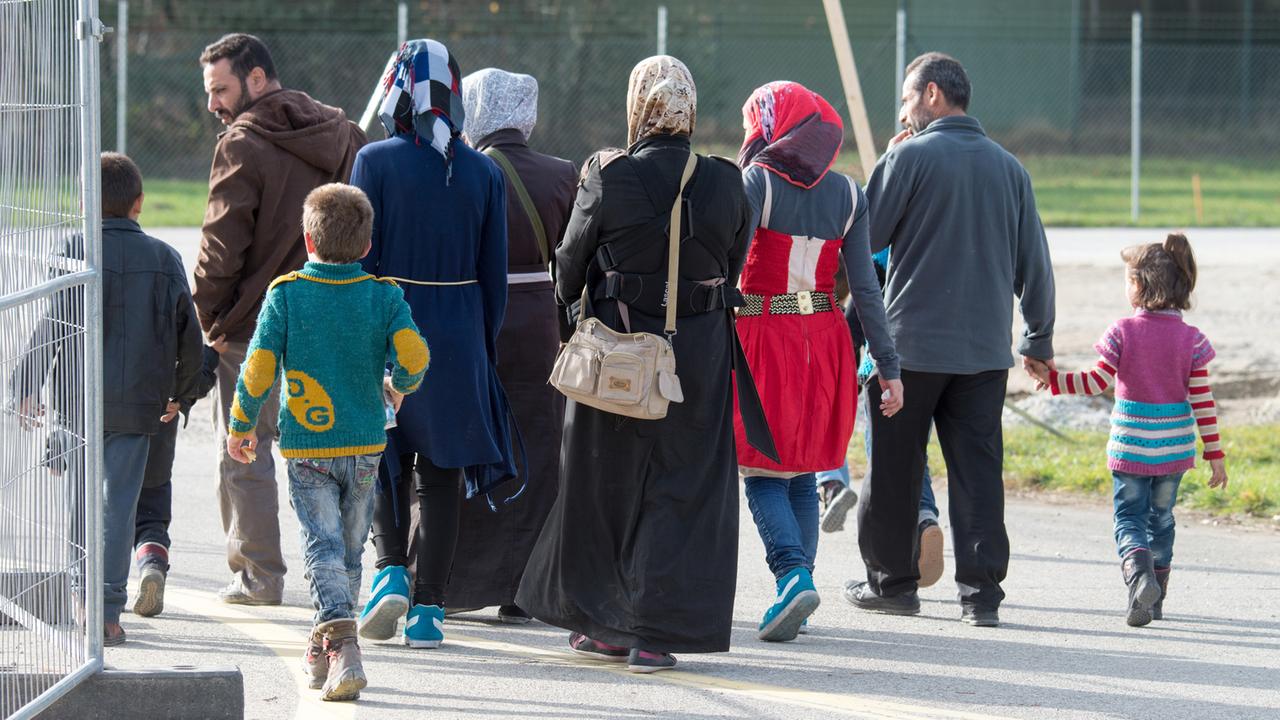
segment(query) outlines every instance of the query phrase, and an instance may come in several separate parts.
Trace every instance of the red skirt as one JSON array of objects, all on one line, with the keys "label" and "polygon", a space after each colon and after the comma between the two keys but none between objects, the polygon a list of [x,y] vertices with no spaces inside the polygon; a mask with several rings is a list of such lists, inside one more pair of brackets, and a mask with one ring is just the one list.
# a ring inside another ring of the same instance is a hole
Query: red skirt
[{"label": "red skirt", "polygon": [[853,429],[856,409],[857,383],[851,335],[843,313],[831,311],[807,315],[767,315],[738,318],[737,329],[781,460],[777,464],[747,444],[735,393],[735,438],[739,466],[798,474],[835,469],[844,463]]}]

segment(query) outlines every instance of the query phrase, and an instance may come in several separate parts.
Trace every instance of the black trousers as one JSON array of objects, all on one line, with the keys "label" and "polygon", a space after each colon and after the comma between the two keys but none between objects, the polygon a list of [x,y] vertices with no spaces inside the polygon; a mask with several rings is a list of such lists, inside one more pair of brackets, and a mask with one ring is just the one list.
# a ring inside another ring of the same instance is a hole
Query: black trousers
[{"label": "black trousers", "polygon": [[457,544],[462,497],[463,475],[460,468],[439,468],[420,455],[401,457],[403,470],[395,488],[394,504],[389,497],[379,497],[375,503],[372,527],[377,559],[375,565],[380,570],[392,564],[408,567],[410,554],[410,511],[411,491],[418,501],[420,518],[415,539],[413,604],[444,606],[446,590]]},{"label": "black trousers", "polygon": [[176,418],[173,422],[161,424],[157,433],[151,436],[144,477],[136,512],[134,546],[136,548],[147,542],[157,543],[168,549],[171,544],[168,531],[171,522],[172,502],[172,490],[171,479],[176,447],[176,439],[180,418]]},{"label": "black trousers", "polygon": [[891,419],[877,411],[882,393],[877,382],[869,382],[871,443],[870,471],[864,481],[859,509],[858,541],[871,589],[884,597],[916,592],[919,578],[917,563],[917,517],[930,423],[935,425],[947,468],[949,508],[955,559],[955,576],[962,604],[996,609],[1005,596],[1000,586],[1008,571],[1009,545],[1004,522],[1002,410],[1009,371],[1003,370],[963,375],[902,371],[905,406]]}]

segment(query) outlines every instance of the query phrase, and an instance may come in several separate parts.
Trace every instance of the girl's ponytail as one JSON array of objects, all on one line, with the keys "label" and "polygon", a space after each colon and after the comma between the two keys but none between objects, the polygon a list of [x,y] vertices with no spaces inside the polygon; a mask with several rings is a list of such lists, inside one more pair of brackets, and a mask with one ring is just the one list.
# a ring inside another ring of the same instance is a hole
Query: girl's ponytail
[{"label": "girl's ponytail", "polygon": [[1194,289],[1197,278],[1197,270],[1193,252],[1187,237],[1182,233],[1177,232],[1168,234],[1163,244],[1164,250],[1168,253],[1183,276],[1186,283],[1186,294],[1189,295]]}]

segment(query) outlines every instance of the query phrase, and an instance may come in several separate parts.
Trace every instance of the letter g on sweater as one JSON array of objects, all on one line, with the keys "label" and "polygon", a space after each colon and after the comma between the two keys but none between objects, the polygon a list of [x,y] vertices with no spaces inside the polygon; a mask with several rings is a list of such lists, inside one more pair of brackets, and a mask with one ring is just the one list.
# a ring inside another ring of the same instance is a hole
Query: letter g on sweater
[{"label": "letter g on sweater", "polygon": [[302,371],[292,370],[286,373],[288,388],[287,407],[298,423],[308,430],[315,432],[325,432],[332,428],[335,421],[333,400],[320,383]]}]

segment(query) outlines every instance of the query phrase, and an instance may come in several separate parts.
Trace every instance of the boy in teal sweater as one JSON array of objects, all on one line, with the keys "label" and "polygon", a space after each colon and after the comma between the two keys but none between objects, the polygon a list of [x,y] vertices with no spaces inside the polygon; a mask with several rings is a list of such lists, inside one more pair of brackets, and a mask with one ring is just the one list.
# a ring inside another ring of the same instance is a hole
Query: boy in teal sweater
[{"label": "boy in teal sweater", "polygon": [[[304,201],[303,228],[309,260],[301,270],[279,277],[270,285],[237,384],[227,439],[228,455],[240,462],[252,462],[257,439],[253,432],[260,410],[281,371],[286,379],[279,420],[281,454],[287,459],[291,503],[298,516],[315,620],[303,661],[313,689],[321,689],[323,700],[355,700],[367,683],[357,645],[354,612],[361,580],[361,553],[371,525],[372,498],[385,438],[384,388],[398,408],[400,398],[418,388],[429,363],[429,352],[398,286],[365,273],[357,262],[370,251],[373,209],[359,188],[335,183],[314,189]],[[384,380],[386,365],[394,368]]]}]

